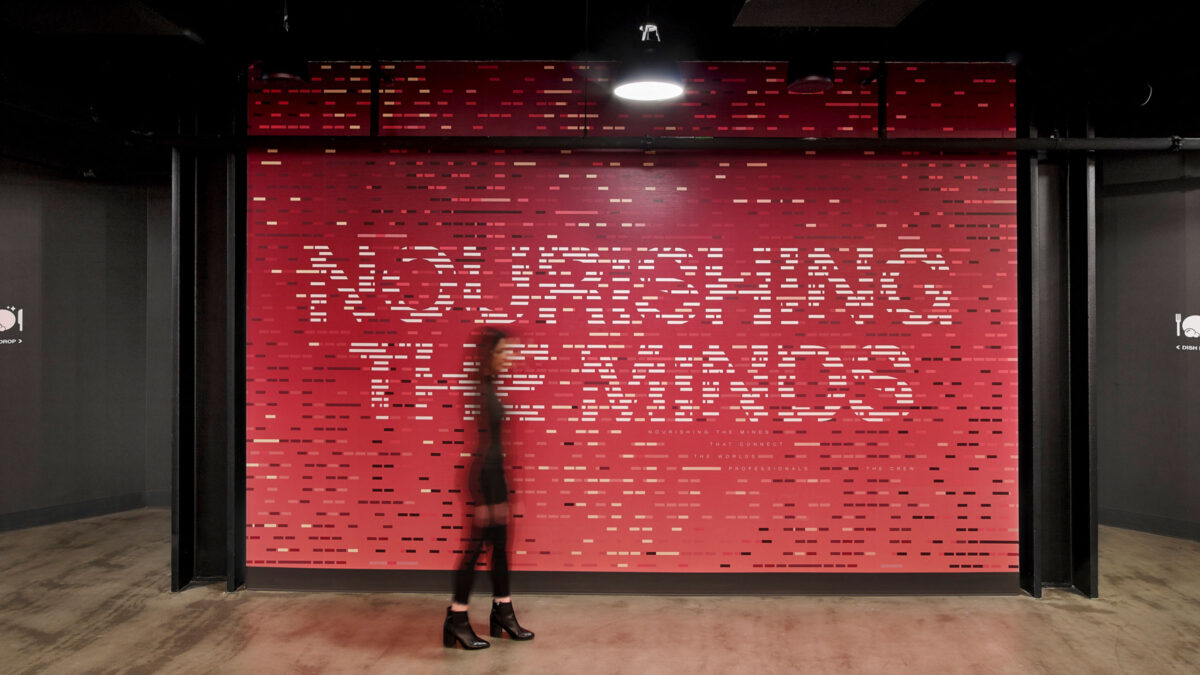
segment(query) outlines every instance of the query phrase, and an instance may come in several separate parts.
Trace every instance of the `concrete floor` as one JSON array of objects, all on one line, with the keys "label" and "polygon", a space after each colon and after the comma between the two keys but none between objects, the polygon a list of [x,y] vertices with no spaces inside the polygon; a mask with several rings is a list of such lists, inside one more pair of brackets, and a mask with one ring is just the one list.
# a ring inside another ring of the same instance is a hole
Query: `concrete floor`
[{"label": "concrete floor", "polygon": [[[146,509],[0,535],[0,672],[335,673],[756,673],[1192,673],[1200,671],[1200,544],[1111,528],[1100,529],[1102,599],[1090,600],[1066,591],[1049,591],[1042,601],[1023,597],[786,597],[523,596],[515,600],[522,622],[538,633],[533,643],[495,640],[492,648],[474,653],[440,646],[440,628],[448,598],[431,594],[328,594],[223,592],[223,584],[169,593],[169,512]],[[487,630],[487,597],[479,597],[472,613],[477,630]]]}]

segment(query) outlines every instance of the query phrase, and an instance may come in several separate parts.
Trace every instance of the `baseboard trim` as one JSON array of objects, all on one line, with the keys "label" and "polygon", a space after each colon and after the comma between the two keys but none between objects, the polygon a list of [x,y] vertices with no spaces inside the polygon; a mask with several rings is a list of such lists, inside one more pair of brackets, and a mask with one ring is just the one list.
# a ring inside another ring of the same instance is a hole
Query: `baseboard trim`
[{"label": "baseboard trim", "polygon": [[[608,594],[675,595],[1015,595],[1020,593],[1018,574],[973,572],[955,573],[676,573],[548,572],[518,571],[512,573],[512,591],[524,594]],[[364,592],[450,592],[454,572],[441,570],[363,570],[249,567],[246,571],[246,590],[265,590]],[[476,577],[478,587],[490,593],[488,574],[481,572]]]},{"label": "baseboard trim", "polygon": [[1134,513],[1116,509],[1099,508],[1098,513],[1099,524],[1178,538],[1200,541],[1200,523],[1187,521],[1152,515]]},{"label": "baseboard trim", "polygon": [[0,514],[0,532],[40,526],[98,516],[145,507],[147,503],[147,495],[136,493],[86,501],[2,514]]}]

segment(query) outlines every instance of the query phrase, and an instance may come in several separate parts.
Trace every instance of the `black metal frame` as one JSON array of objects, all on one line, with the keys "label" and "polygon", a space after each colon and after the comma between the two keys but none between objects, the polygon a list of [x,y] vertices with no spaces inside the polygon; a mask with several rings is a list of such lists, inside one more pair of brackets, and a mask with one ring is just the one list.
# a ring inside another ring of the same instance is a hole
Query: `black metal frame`
[{"label": "black metal frame", "polygon": [[[511,573],[513,587],[520,593],[575,594],[728,595],[1012,595],[1019,592],[1018,573],[888,573],[806,572],[716,573],[573,572],[516,571]],[[248,570],[247,587],[259,590],[426,592],[448,592],[453,586],[453,571],[407,570],[343,570],[253,567]],[[477,586],[489,593],[492,587],[486,574],[478,574]]]},{"label": "black metal frame", "polygon": [[[500,149],[695,151],[766,151],[895,152],[918,151],[952,153],[1030,152],[1053,156],[1069,153],[1129,152],[1161,152],[1200,149],[1200,138],[1186,137],[1145,138],[1141,137],[1101,138],[1060,137],[1056,138],[931,138],[863,137],[859,138],[679,137],[537,137],[481,136],[431,137],[335,136],[274,137],[264,136],[253,139],[257,144],[286,146],[290,148],[325,148],[333,146],[350,150],[414,149],[435,152],[471,151]],[[199,147],[209,149],[223,148],[232,152],[244,152],[249,139],[243,137],[209,136],[205,137],[185,137],[159,140],[178,148]]]},{"label": "black metal frame", "polygon": [[[437,152],[500,149],[691,151],[964,152],[1017,152],[1018,193],[1020,574],[922,575],[729,573],[684,575],[526,572],[514,574],[519,589],[549,592],[760,593],[1004,593],[1021,589],[1040,598],[1043,586],[1071,585],[1092,598],[1098,594],[1097,575],[1094,372],[1095,280],[1095,154],[1108,151],[1171,151],[1200,146],[1200,138],[1038,138],[1027,108],[1021,114],[1022,137],[981,139],[888,138],[885,112],[879,112],[879,137],[861,139],[521,137],[381,138],[373,125],[371,137],[261,138],[259,144],[377,150],[400,148]],[[246,172],[245,91],[235,98],[234,126],[229,134],[180,136],[174,140],[172,209],[175,364],[174,480],[172,534],[172,590],[214,575],[196,572],[196,521],[206,504],[220,503],[224,516],[224,577],[230,591],[249,581],[257,588],[430,590],[448,588],[445,572],[316,571],[245,567],[245,470]],[[197,340],[216,339],[196,332],[196,297],[206,292],[196,278],[199,179],[198,152],[222,152],[225,164],[224,281],[225,324],[222,338],[227,357],[222,373],[225,396],[220,412],[226,421],[225,447],[219,449],[225,473],[223,495],[200,495],[196,475],[197,461],[217,449],[197,446],[196,419],[207,412],[197,407]],[[1067,206],[1061,223],[1038,210],[1042,198],[1039,171],[1063,166],[1067,176],[1061,187]],[[1063,324],[1070,330],[1066,353],[1058,353],[1055,335]],[[1066,246],[1067,259],[1043,255],[1046,244]],[[1067,401],[1057,400],[1055,387],[1060,380],[1070,387]],[[1069,502],[1061,508],[1050,497],[1069,491]],[[1069,435],[1065,443],[1058,440],[1063,427]]]}]

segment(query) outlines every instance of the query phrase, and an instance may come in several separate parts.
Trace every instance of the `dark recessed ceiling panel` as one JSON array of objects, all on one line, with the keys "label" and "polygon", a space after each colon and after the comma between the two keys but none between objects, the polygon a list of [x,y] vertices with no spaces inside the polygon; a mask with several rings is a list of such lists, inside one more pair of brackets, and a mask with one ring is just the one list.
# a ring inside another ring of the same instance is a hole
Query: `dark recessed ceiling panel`
[{"label": "dark recessed ceiling panel", "polygon": [[119,35],[142,35],[165,36],[185,35],[184,29],[167,19],[154,9],[137,0],[98,1],[94,0],[39,0],[35,2],[0,3],[0,21],[6,21],[34,34]]},{"label": "dark recessed ceiling panel", "polygon": [[918,6],[922,4],[923,0],[747,0],[733,24],[738,27],[763,27],[866,28],[891,28],[896,26]]}]

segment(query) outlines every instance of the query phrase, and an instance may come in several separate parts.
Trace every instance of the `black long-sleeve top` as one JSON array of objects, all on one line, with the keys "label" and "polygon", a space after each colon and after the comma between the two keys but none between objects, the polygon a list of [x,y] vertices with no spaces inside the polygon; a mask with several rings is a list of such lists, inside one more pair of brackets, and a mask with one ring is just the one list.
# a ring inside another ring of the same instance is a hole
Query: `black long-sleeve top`
[{"label": "black long-sleeve top", "polygon": [[504,468],[501,434],[505,411],[496,394],[492,378],[488,377],[482,381],[480,388],[482,410],[479,419],[479,443],[470,474],[470,491],[476,504],[492,505],[508,501],[508,491]]}]

